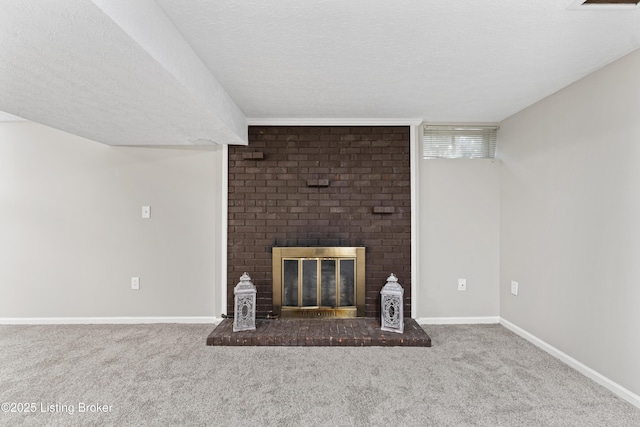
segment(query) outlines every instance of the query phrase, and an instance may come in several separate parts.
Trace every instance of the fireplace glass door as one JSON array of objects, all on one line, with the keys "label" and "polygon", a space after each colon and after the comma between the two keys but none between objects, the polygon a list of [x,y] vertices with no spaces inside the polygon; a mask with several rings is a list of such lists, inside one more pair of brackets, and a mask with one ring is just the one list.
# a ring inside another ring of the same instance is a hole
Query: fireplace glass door
[{"label": "fireplace glass door", "polygon": [[[360,259],[357,254],[364,258],[364,248],[274,248],[274,312],[290,316],[327,316],[356,317],[359,307],[358,295],[362,303],[364,299],[364,259]],[[346,251],[346,249],[359,249],[359,251]]]},{"label": "fireplace glass door", "polygon": [[355,259],[283,259],[283,307],[322,307],[333,308],[347,306],[355,306]]}]

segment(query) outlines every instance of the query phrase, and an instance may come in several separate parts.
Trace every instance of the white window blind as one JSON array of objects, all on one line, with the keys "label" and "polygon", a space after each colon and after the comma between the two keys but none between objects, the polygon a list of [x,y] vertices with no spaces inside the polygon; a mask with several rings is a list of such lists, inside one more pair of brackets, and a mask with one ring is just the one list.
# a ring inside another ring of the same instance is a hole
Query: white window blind
[{"label": "white window blind", "polygon": [[497,135],[498,126],[446,126],[424,125],[423,148],[423,159],[430,159],[482,158],[495,158]]}]

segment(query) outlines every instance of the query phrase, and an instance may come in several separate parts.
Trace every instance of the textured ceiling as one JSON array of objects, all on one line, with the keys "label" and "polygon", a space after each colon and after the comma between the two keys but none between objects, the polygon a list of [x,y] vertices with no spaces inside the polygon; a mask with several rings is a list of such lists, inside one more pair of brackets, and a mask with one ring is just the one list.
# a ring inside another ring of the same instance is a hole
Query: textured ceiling
[{"label": "textured ceiling", "polygon": [[324,117],[421,118],[431,121],[499,121],[639,47],[640,43],[640,11],[567,11],[576,0],[392,0],[309,1],[285,0],[217,0],[213,1],[157,0],[162,9],[249,118],[278,117],[320,118]]},{"label": "textured ceiling", "polygon": [[430,122],[498,122],[628,53],[640,47],[640,8],[622,11],[602,10],[574,10],[577,0],[353,0],[345,1],[331,0],[156,0],[0,0],[0,110],[108,144],[160,145],[171,144],[246,143],[246,119],[423,119]]}]

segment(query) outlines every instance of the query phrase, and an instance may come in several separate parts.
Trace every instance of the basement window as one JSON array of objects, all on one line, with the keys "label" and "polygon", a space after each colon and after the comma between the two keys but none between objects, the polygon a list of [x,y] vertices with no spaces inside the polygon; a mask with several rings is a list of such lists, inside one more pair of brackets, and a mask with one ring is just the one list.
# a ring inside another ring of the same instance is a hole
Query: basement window
[{"label": "basement window", "polygon": [[473,159],[478,158],[495,159],[498,126],[447,126],[423,125],[423,159],[451,159],[466,158]]}]

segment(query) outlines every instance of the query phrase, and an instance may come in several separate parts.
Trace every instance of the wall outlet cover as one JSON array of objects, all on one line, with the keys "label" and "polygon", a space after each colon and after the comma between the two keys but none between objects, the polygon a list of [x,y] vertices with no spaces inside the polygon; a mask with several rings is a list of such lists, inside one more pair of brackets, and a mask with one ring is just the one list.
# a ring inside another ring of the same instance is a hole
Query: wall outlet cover
[{"label": "wall outlet cover", "polygon": [[458,279],[458,290],[461,291],[466,291],[466,285],[467,287],[466,280],[467,279]]}]

